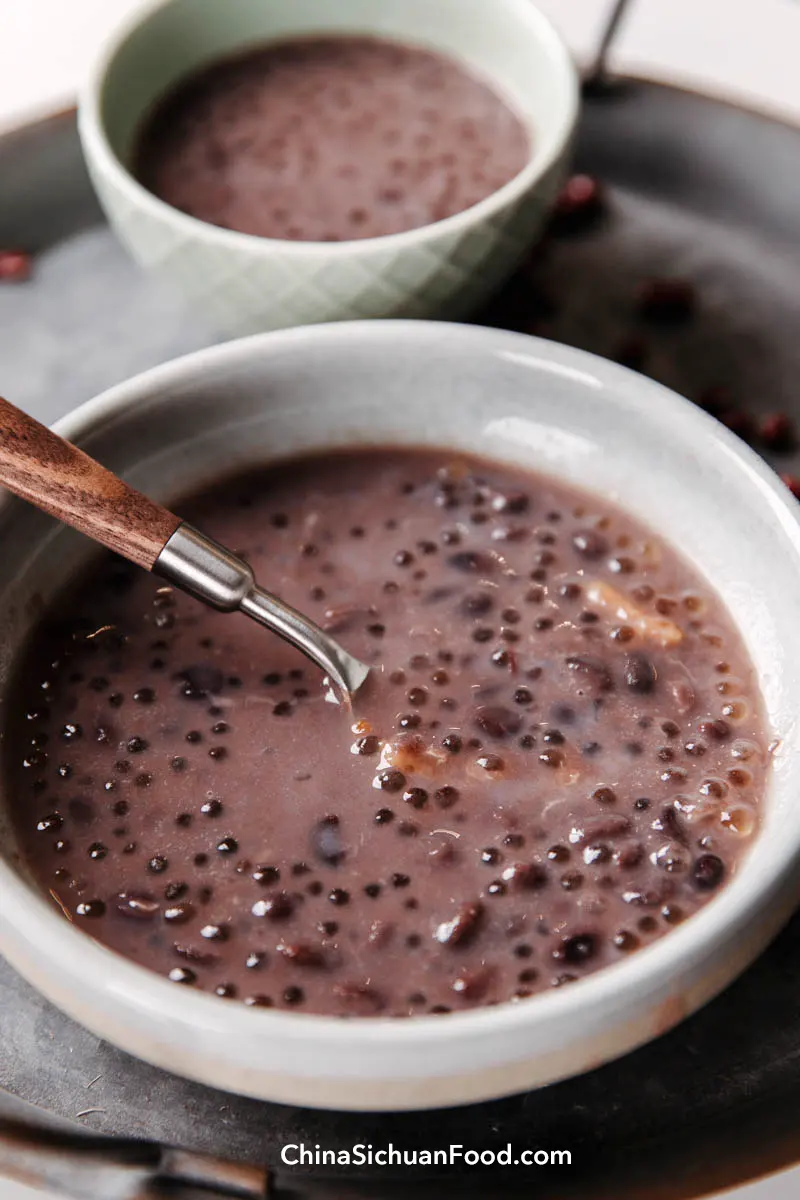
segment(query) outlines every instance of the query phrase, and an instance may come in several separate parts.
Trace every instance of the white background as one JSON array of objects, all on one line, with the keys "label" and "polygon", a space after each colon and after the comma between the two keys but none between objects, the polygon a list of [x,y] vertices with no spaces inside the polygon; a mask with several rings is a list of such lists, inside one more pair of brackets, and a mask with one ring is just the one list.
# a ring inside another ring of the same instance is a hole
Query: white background
[{"label": "white background", "polygon": [[[631,0],[632,10],[620,33],[611,63],[618,68],[676,82],[740,100],[800,122],[800,0]],[[70,104],[100,41],[114,25],[141,6],[143,0],[0,0],[0,131]],[[540,5],[560,27],[581,61],[590,59],[612,0],[539,0]],[[758,1184],[736,1192],[736,1200],[779,1200],[800,1194],[800,1181],[794,1171],[771,1185]],[[35,1194],[0,1180],[1,1200],[28,1200]]]},{"label": "white background", "polygon": [[[632,12],[621,31],[615,61],[628,69],[742,98],[800,120],[800,0],[631,0]],[[70,103],[100,40],[116,23],[141,6],[141,0],[0,0],[0,128]],[[539,0],[540,5],[562,29],[581,58],[590,53],[612,0]]]}]

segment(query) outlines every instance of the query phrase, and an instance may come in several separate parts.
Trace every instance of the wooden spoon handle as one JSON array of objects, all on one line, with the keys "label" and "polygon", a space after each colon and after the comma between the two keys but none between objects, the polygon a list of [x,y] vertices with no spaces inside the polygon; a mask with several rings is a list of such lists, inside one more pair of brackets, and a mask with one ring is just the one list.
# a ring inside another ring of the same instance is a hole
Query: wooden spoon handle
[{"label": "wooden spoon handle", "polygon": [[180,519],[138,492],[76,447],[0,397],[0,484],[24,499],[140,566],[150,570],[166,543],[181,523]]}]

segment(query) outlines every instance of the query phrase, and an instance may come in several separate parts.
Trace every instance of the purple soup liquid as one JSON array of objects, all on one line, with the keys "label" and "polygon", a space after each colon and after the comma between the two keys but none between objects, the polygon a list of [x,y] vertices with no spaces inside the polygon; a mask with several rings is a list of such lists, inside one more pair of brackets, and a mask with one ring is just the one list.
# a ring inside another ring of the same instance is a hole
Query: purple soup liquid
[{"label": "purple soup liquid", "polygon": [[669,546],[626,514],[550,479],[444,452],[366,450],[302,459],[227,482],[180,506],[182,515],[248,557],[260,582],[310,614],[375,669],[352,714],[328,700],[320,673],[296,652],[243,617],[217,614],[108,554],[35,630],[20,668],[17,706],[5,716],[7,771],[22,854],[40,884],[79,929],[173,981],[252,1004],[343,1015],[438,1013],[531,996],[622,960],[689,917],[725,885],[757,831],[770,758],[754,669],[719,598]]},{"label": "purple soup liquid", "polygon": [[133,167],[143,185],[173,207],[212,224],[263,237],[294,240],[341,241],[397,233],[435,222],[468,208],[493,193],[520,172],[530,158],[530,138],[521,120],[489,86],[449,59],[421,49],[365,37],[330,37],[273,44],[212,64],[182,82],[157,105],[143,127]]}]

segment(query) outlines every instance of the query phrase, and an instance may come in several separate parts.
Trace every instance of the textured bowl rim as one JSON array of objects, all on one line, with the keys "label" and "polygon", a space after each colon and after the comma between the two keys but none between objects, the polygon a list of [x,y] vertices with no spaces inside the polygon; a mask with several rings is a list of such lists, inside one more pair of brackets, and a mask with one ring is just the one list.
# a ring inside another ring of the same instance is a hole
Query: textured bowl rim
[{"label": "textured bowl rim", "polygon": [[[246,1038],[258,1029],[261,1038],[348,1047],[356,1054],[375,1048],[424,1051],[426,1046],[462,1043],[466,1052],[472,1039],[572,1021],[579,1031],[581,1016],[593,1008],[613,1008],[614,997],[626,992],[650,994],[655,986],[680,977],[682,967],[704,960],[717,944],[775,898],[796,870],[800,848],[800,824],[794,836],[781,839],[772,849],[772,873],[767,879],[743,868],[708,905],[666,937],[564,989],[536,995],[529,1000],[441,1016],[419,1016],[403,1021],[388,1017],[340,1019],[334,1017],[228,1005],[209,995],[177,987],[148,969],[132,963],[65,922],[44,898],[0,859],[0,894],[6,923],[26,929],[28,944],[64,963],[80,960],[82,977],[95,980],[90,989],[110,1002],[122,998],[141,1013],[182,1028],[185,1035],[200,1029],[217,1037]],[[700,459],[720,453],[736,463],[756,502],[766,505],[796,550],[800,574],[800,508],[774,472],[733,434],[686,400],[657,383],[589,353],[526,335],[482,327],[418,321],[358,321],[305,327],[257,335],[214,346],[161,365],[113,387],[58,422],[57,432],[79,442],[140,402],[155,399],[163,388],[202,376],[208,368],[232,368],[286,350],[327,343],[379,348],[404,343],[423,353],[427,345],[457,355],[464,340],[489,354],[520,353],[536,357],[544,370],[567,376],[593,378],[653,421],[675,423],[685,438],[699,432]],[[785,775],[772,773],[770,793],[787,787]]]},{"label": "textured bowl rim", "polygon": [[523,197],[556,165],[570,141],[577,122],[580,98],[578,74],[568,48],[553,24],[531,0],[492,0],[495,5],[502,2],[516,21],[529,26],[531,38],[548,57],[559,85],[557,101],[549,126],[535,139],[528,162],[512,179],[479,202],[445,219],[398,233],[338,242],[325,242],[269,238],[225,229],[182,212],[145,189],[119,158],[107,137],[102,111],[104,92],[113,71],[116,57],[130,37],[175,0],[155,0],[118,25],[102,44],[78,98],[78,127],[87,158],[95,162],[132,203],[185,236],[202,239],[222,249],[235,249],[258,255],[273,253],[296,255],[312,253],[329,258],[381,251],[394,252],[450,234],[456,235],[487,221]]}]

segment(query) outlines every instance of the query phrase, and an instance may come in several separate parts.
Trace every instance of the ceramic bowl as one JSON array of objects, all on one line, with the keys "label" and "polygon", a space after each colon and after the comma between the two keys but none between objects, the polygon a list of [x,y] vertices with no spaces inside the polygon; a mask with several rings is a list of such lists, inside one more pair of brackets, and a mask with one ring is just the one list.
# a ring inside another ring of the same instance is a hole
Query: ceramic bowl
[{"label": "ceramic bowl", "polygon": [[[177,288],[223,331],[241,334],[329,320],[372,317],[460,317],[474,307],[510,275],[541,226],[564,174],[578,107],[576,73],[556,31],[528,0],[329,0],[169,0],[149,9],[106,43],[84,89],[80,107],[80,130],[90,174],[111,224],[135,258]],[[154,101],[175,81],[201,64],[254,43],[321,32],[380,35],[444,52],[490,80],[521,116],[532,135],[532,155],[523,170],[506,185],[470,209],[434,224],[400,234],[341,243],[279,241],[232,232],[187,216],[147,192],[128,171],[137,128]]]},{"label": "ceramic bowl", "polygon": [[[760,836],[730,883],[696,915],[653,944],[584,980],[522,1002],[439,1017],[347,1020],[246,1007],[180,987],[102,947],[72,925],[34,888],[16,855],[5,803],[0,796],[0,952],[59,1007],[102,1037],[170,1071],[231,1091],[293,1104],[343,1109],[397,1110],[460,1104],[527,1089],[587,1070],[663,1032],[724,987],[769,941],[794,906],[800,845],[800,727],[796,716],[800,681],[800,507],[771,471],[733,435],[695,407],[641,376],[584,353],[520,335],[441,323],[367,322],[300,329],[233,342],[168,364],[116,387],[58,424],[58,430],[153,496],[167,502],[224,472],[295,452],[361,443],[457,447],[555,475],[627,507],[676,545],[724,597],[757,669],[771,729],[779,741]],[[9,672],[35,616],[92,551],[86,541],[14,499],[0,503],[0,698],[10,707]]]}]

